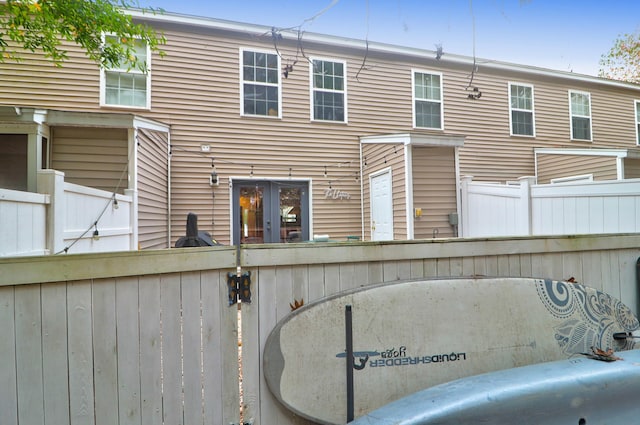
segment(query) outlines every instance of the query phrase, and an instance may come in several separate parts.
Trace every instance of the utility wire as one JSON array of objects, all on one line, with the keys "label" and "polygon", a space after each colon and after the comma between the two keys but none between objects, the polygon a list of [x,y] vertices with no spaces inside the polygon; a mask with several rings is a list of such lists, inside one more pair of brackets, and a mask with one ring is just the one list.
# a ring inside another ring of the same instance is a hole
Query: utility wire
[{"label": "utility wire", "polygon": [[92,223],[80,236],[76,238],[67,246],[53,255],[57,255],[63,253],[67,254],[70,248],[71,248],[88,233],[94,227],[97,231],[97,226],[99,221],[102,217],[106,211],[109,206],[112,202],[116,201],[116,195],[119,189],[123,179],[128,169],[129,165],[129,161],[127,161],[118,181],[116,186],[111,196],[98,216]]}]

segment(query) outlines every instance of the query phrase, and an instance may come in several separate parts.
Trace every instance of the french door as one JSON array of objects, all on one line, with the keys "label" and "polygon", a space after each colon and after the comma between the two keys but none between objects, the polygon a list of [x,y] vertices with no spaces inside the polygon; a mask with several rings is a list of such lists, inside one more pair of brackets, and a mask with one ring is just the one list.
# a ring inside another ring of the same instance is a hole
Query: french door
[{"label": "french door", "polygon": [[233,180],[233,243],[247,244],[258,243],[284,243],[305,241],[309,239],[309,195],[307,182]]}]

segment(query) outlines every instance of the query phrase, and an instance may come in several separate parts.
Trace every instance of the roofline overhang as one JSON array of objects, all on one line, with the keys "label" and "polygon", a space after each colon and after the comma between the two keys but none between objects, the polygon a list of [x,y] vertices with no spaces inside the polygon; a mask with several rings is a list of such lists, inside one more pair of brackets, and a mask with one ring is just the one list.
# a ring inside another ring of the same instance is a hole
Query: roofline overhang
[{"label": "roofline overhang", "polygon": [[0,105],[0,123],[16,123],[45,124],[51,126],[103,127],[119,128],[147,129],[166,133],[170,132],[170,125],[165,124],[158,121],[143,117],[130,113],[121,113],[111,112],[107,113],[99,112],[67,111],[42,109],[38,108],[9,105]]},{"label": "roofline overhang", "polygon": [[[455,65],[463,65],[480,69],[485,68],[502,71],[525,73],[543,77],[569,79],[577,82],[603,85],[640,91],[640,85],[570,72],[493,60],[446,53],[439,61]],[[213,30],[225,31],[256,35],[262,35],[271,34],[273,27],[263,25],[243,23],[225,20],[167,12],[161,13],[155,13],[138,9],[125,9],[124,12],[136,19],[150,23],[155,22],[184,25]],[[335,47],[355,49],[359,50],[427,59],[436,59],[436,51],[411,47],[407,47],[365,40],[308,32],[304,32],[304,40],[311,42]],[[299,42],[299,32],[283,28],[280,33],[284,39],[288,39],[294,42]]]},{"label": "roofline overhang", "polygon": [[617,149],[597,148],[592,149],[586,148],[583,149],[579,148],[534,148],[534,153],[537,157],[538,154],[546,155],[563,155],[586,156],[604,156],[620,158],[640,158],[640,148]]},{"label": "roofline overhang", "polygon": [[459,135],[446,135],[411,132],[408,133],[398,133],[381,135],[365,136],[360,137],[361,144],[398,144],[416,146],[426,146],[457,147],[463,147],[464,145],[465,136]]},{"label": "roofline overhang", "polygon": [[67,126],[90,127],[130,128],[138,129],[140,128],[158,131],[166,133],[170,132],[170,126],[160,122],[128,113],[109,113],[48,110],[46,116],[45,123],[51,126]]}]

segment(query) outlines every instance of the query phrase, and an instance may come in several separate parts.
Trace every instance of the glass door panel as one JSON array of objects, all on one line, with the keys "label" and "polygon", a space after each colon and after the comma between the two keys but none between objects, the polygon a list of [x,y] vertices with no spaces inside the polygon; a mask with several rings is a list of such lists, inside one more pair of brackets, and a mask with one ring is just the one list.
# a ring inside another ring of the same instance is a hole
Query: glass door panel
[{"label": "glass door panel", "polygon": [[264,220],[264,188],[257,185],[252,187],[240,187],[239,201],[240,209],[240,243],[244,244],[257,243],[265,243]]},{"label": "glass door panel", "polygon": [[298,242],[302,241],[302,209],[301,205],[302,191],[301,187],[280,187],[279,192],[280,229],[280,242]]},{"label": "glass door panel", "polygon": [[309,206],[308,183],[287,182],[279,181],[263,181],[253,182],[245,180],[233,182],[233,244],[250,244],[301,242],[309,239]]}]

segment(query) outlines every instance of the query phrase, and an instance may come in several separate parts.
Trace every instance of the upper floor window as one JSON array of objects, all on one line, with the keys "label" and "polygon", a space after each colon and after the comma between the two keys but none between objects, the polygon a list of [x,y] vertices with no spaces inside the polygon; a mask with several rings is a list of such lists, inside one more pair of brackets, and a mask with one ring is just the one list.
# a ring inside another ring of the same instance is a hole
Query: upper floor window
[{"label": "upper floor window", "polygon": [[[146,43],[141,40],[135,40],[134,53],[137,63],[142,65],[140,67],[132,65],[132,61],[125,59],[117,67],[102,69],[101,74],[101,105],[142,108],[150,108],[150,51]],[[106,36],[105,39],[110,39],[114,42],[118,42],[116,37],[112,36]],[[146,68],[146,72],[142,70]]]},{"label": "upper floor window", "polygon": [[592,141],[591,130],[591,110],[590,93],[583,92],[569,91],[570,103],[571,127],[571,139],[578,140]]},{"label": "upper floor window", "polygon": [[247,50],[242,50],[242,78],[241,91],[242,105],[241,114],[246,115],[267,116],[280,117],[281,113],[280,88],[280,71],[279,56],[274,53],[270,53]]},{"label": "upper floor window", "polygon": [[414,115],[414,123],[415,127],[435,129],[443,129],[443,112],[442,89],[442,75],[438,73],[430,73],[415,71],[413,73],[413,91],[414,99],[413,103]]},{"label": "upper floor window", "polygon": [[317,120],[346,122],[346,94],[345,63],[343,62],[314,59],[311,62],[311,87],[313,103],[312,106],[312,119]]},{"label": "upper floor window", "polygon": [[535,136],[534,111],[534,93],[533,86],[527,84],[509,83],[510,107],[511,135],[528,136]]},{"label": "upper floor window", "polygon": [[636,141],[637,145],[640,145],[640,101],[636,100],[635,103],[635,112],[636,120],[635,118],[636,130]]}]

